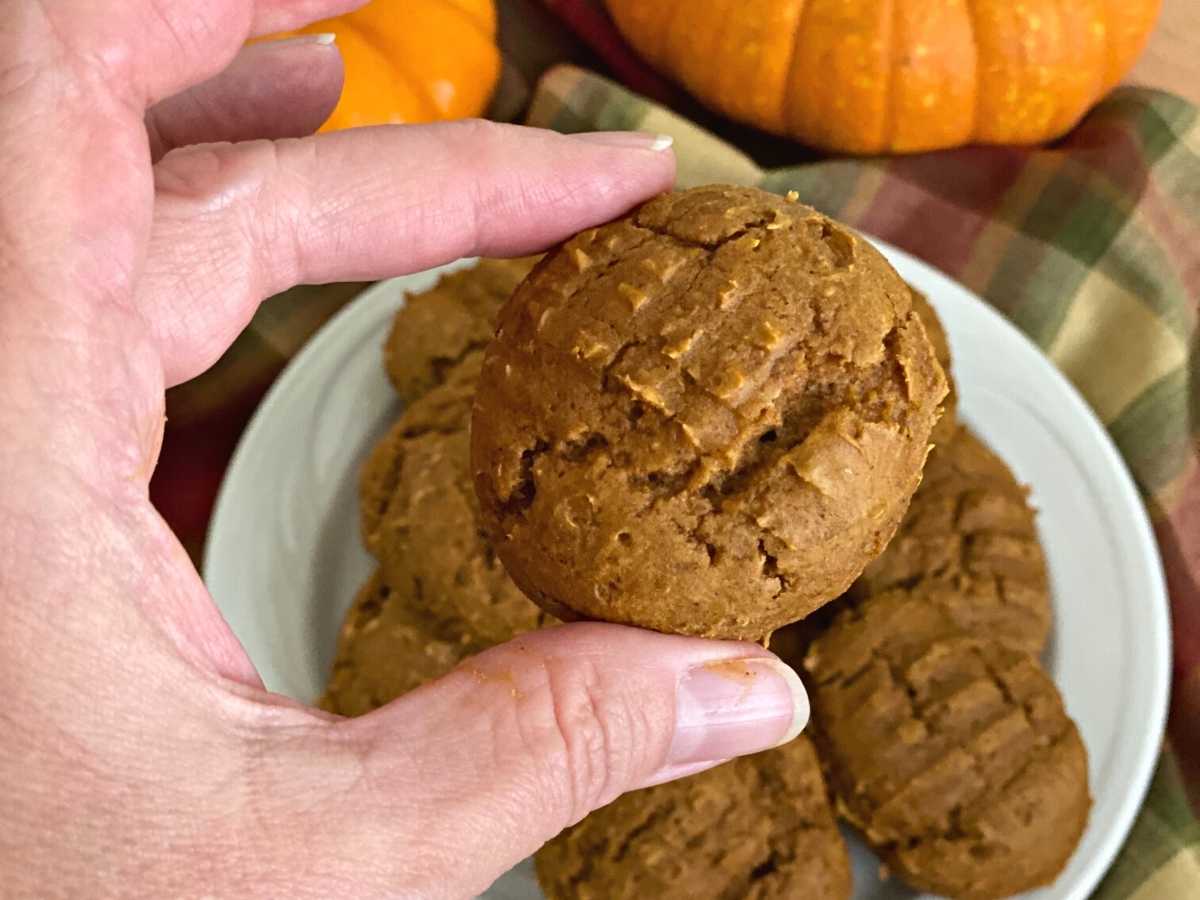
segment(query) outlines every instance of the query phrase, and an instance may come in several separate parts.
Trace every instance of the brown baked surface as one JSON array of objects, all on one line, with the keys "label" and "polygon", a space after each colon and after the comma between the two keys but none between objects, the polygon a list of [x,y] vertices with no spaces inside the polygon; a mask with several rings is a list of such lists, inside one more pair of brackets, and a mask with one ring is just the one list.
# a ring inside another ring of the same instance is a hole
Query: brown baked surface
[{"label": "brown baked surface", "polygon": [[384,352],[388,373],[408,408],[371,452],[360,475],[360,520],[365,546],[380,562],[380,568],[358,594],[340,632],[332,675],[321,706],[347,716],[362,715],[447,672],[465,657],[543,624],[548,617],[512,584],[482,534],[469,468],[467,428],[484,345],[491,336],[494,314],[535,261],[530,260],[488,260],[442,278],[434,289],[408,298],[407,305],[398,312]]},{"label": "brown baked surface", "polygon": [[889,540],[919,480],[945,381],[903,281],[867,242],[811,209],[754,188],[707,187],[661,196],[611,224],[584,232],[546,256],[501,311],[497,338],[488,348],[472,428],[472,465],[486,525],[513,580],[548,611],[565,618],[593,618],[704,636],[759,639],[839,595]]},{"label": "brown baked surface", "polygon": [[483,349],[492,337],[496,314],[534,264],[536,257],[517,259],[482,259],[477,265],[442,276],[432,289],[407,296],[405,306],[398,310],[384,348],[384,365],[390,380],[403,401],[409,403],[442,382],[450,369],[472,352]]},{"label": "brown baked surface", "polygon": [[369,457],[361,476],[361,513],[365,546],[380,562],[385,582],[426,611],[437,633],[450,638],[462,633],[487,647],[543,625],[549,617],[515,586],[498,560],[482,530],[469,469],[469,427],[471,403],[480,369],[481,353],[475,350],[444,374],[444,382],[412,402]]},{"label": "brown baked surface", "polygon": [[347,716],[363,715],[415,688],[448,672],[462,659],[484,648],[465,639],[447,640],[435,636],[432,624],[413,600],[390,588],[378,572],[359,590],[340,631],[332,674],[325,693],[318,705],[325,710]]},{"label": "brown baked surface", "polygon": [[966,428],[959,426],[949,442],[930,455],[923,480],[894,538],[882,554],[867,566],[851,593],[859,598],[923,580],[925,596],[941,605],[961,628],[971,634],[991,637],[1036,655],[1044,649],[1052,622],[1051,598],[1046,566],[1026,488],[1019,484],[1005,463]]},{"label": "brown baked surface", "polygon": [[916,888],[963,898],[1002,897],[1051,882],[1067,862],[1082,832],[1090,806],[1085,749],[1075,725],[1065,714],[1057,689],[1033,657],[990,640],[966,635],[945,609],[918,589],[885,592],[843,611],[809,649],[805,660],[816,738],[842,816],[861,830],[893,872]]},{"label": "brown baked surface", "polygon": [[768,898],[848,898],[852,891],[847,849],[834,821],[820,769],[810,742],[803,736],[786,746],[750,757],[744,757],[683,780],[627,794],[561,834],[539,851],[535,859],[539,881],[548,900],[660,900],[710,898],[722,900],[764,900]]},{"label": "brown baked surface", "polygon": [[952,358],[948,338],[939,317],[923,293],[909,285],[912,297],[912,305],[921,320],[934,351],[936,357],[946,376],[948,392],[942,404],[942,414],[933,428],[930,439],[936,448],[948,443],[952,438],[957,428],[957,393],[952,372]]}]

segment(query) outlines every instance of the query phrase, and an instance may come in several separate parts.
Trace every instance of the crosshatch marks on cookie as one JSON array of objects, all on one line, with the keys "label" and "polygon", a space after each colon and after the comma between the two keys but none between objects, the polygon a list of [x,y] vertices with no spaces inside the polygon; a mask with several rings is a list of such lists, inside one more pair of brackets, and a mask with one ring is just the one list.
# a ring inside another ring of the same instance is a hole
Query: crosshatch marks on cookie
[{"label": "crosshatch marks on cookie", "polygon": [[489,349],[473,424],[473,467],[485,517],[501,557],[520,586],[555,615],[627,622],[665,631],[758,639],[840,593],[891,536],[918,479],[945,382],[905,285],[868,243],[804,206],[750,189],[708,188],[659,197],[623,220],[581,234],[545,258],[501,312],[497,339]]}]

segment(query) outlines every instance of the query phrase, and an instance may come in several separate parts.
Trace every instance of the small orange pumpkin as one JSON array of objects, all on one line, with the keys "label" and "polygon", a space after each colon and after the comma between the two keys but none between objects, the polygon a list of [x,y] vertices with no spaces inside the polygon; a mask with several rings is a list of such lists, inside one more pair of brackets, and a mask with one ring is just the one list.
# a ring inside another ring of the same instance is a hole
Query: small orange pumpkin
[{"label": "small orange pumpkin", "polygon": [[1068,131],[1095,102],[1124,76],[1142,49],[1158,12],[1159,0],[799,0],[605,0],[624,37],[650,62],[678,80],[703,102],[734,118],[824,149],[856,153],[911,152],[951,147],[969,143],[1020,144],[1050,140]]},{"label": "small orange pumpkin", "polygon": [[321,131],[376,124],[423,122],[480,115],[486,108],[500,74],[500,55],[495,43],[496,13],[493,0],[374,0],[359,10],[310,25],[293,34],[334,33],[343,58],[345,77],[341,100]]}]

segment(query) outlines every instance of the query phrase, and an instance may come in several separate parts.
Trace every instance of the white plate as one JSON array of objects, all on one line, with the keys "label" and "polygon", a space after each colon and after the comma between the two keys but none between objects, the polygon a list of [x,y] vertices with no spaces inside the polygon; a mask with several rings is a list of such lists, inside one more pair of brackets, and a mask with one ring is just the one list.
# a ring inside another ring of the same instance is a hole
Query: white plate
[{"label": "white plate", "polygon": [[[1076,391],[1029,340],[983,302],[949,279],[900,250],[880,245],[900,274],[930,297],[950,336],[963,419],[1032,487],[1051,575],[1054,600],[1054,637],[1045,659],[1087,744],[1095,803],[1086,833],[1068,868],[1051,888],[1029,895],[1038,898],[1084,898],[1103,876],[1137,813],[1156,760],[1163,730],[1169,683],[1169,622],[1164,580],[1150,525],[1131,478],[1109,437]],[[329,668],[337,627],[355,591],[373,568],[359,541],[356,489],[357,469],[367,450],[397,414],[396,401],[382,371],[380,347],[404,292],[428,288],[442,269],[377,284],[339,314],[298,354],[264,400],[242,438],[225,478],[210,529],[204,573],[211,592],[270,689],[307,701],[318,696]],[[857,899],[910,896],[904,888],[879,882],[877,863],[860,843],[853,842]],[[504,878],[487,895],[496,898],[538,898],[527,862]]]}]

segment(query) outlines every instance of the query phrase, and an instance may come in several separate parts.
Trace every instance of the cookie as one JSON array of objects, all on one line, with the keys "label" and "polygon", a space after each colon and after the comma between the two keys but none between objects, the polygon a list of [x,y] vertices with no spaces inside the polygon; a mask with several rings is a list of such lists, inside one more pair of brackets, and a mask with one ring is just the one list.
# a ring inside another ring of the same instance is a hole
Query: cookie
[{"label": "cookie", "polygon": [[970,634],[991,637],[1035,655],[1043,650],[1052,624],[1051,596],[1046,565],[1026,489],[1018,483],[1006,464],[965,427],[959,426],[949,441],[930,456],[923,480],[894,539],[877,559],[868,565],[850,593],[859,598],[924,581],[924,596],[941,605],[959,627]]},{"label": "cookie", "polygon": [[387,584],[425,610],[435,632],[450,639],[462,634],[488,647],[545,624],[549,617],[513,584],[480,527],[478,506],[470,476],[468,431],[472,401],[483,355],[475,350],[445,373],[443,382],[412,402],[369,457],[360,478],[361,516],[364,544],[380,563]]},{"label": "cookie", "polygon": [[913,308],[920,318],[938,361],[946,377],[947,385],[947,393],[942,405],[942,414],[932,429],[930,440],[936,448],[948,443],[952,438],[957,428],[957,393],[952,373],[952,359],[948,338],[939,317],[923,293],[910,286]]},{"label": "cookie", "polygon": [[544,257],[500,313],[497,336],[487,351],[472,427],[472,464],[483,515],[497,552],[517,585],[559,618],[591,618],[708,637],[759,639],[839,595],[890,539],[918,482],[946,382],[903,282],[868,242],[809,208],[752,188],[706,187],[658,197],[616,222],[580,234]]},{"label": "cookie", "polygon": [[539,881],[548,900],[615,900],[721,898],[736,900],[801,897],[822,900],[850,897],[851,879],[847,850],[833,819],[819,765],[809,741],[802,737],[787,745],[755,756],[740,758],[689,778],[625,795],[562,833],[538,852],[535,860]]},{"label": "cookie", "polygon": [[1086,754],[1078,730],[1066,714],[1056,688],[1033,657],[992,640],[966,634],[939,603],[929,601],[920,586],[881,593],[843,611],[809,649],[805,660],[816,738],[841,815],[861,831],[893,872],[917,889],[968,899],[1003,897],[1050,883],[1066,864],[1083,831],[1090,806]]},{"label": "cookie", "polygon": [[412,599],[389,587],[377,571],[358,593],[340,631],[332,673],[325,693],[318,705],[325,710],[347,716],[363,715],[420,686],[447,673],[464,658],[484,648],[467,640],[445,640],[436,636],[430,621]]},{"label": "cookie", "polygon": [[534,264],[536,257],[517,259],[483,259],[477,265],[442,276],[432,289],[407,296],[405,306],[398,310],[384,348],[385,371],[403,402],[409,403],[444,381],[449,370],[471,353],[483,349],[492,337],[496,314]]}]

